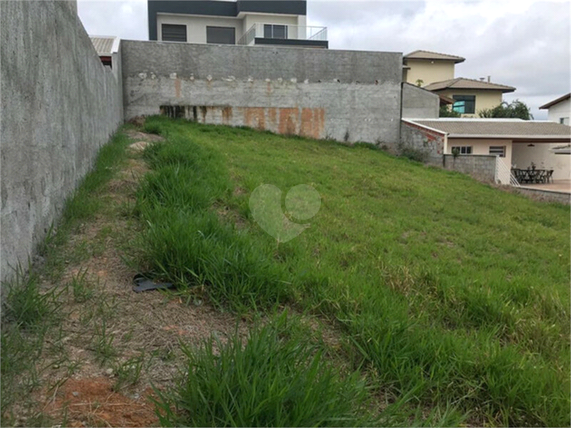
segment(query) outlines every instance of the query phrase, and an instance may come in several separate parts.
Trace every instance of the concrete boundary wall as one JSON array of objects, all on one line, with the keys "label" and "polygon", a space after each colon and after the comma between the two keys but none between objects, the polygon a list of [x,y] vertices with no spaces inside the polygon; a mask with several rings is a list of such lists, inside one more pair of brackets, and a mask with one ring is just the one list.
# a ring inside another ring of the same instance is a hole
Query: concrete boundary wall
[{"label": "concrete boundary wall", "polygon": [[402,118],[420,119],[423,118],[437,119],[439,116],[439,109],[440,99],[438,95],[422,88],[405,82],[402,89]]},{"label": "concrete boundary wall", "polygon": [[491,183],[495,182],[497,156],[493,155],[459,155],[455,157],[451,154],[446,154],[443,158],[443,164],[445,169],[457,171],[471,176],[482,182]]},{"label": "concrete boundary wall", "polygon": [[567,193],[568,192],[551,191],[539,189],[522,187],[515,187],[513,188],[516,192],[536,200],[548,202],[555,202],[563,204],[570,205],[571,203],[571,194]]},{"label": "concrete boundary wall", "polygon": [[420,125],[408,122],[402,121],[401,126],[401,142],[399,146],[399,153],[407,149],[415,151],[422,155],[427,163],[436,166],[443,166],[443,155],[445,148],[446,138],[446,134],[436,130],[432,130]]},{"label": "concrete boundary wall", "polygon": [[294,134],[352,142],[360,141],[395,145],[399,142],[401,97],[402,57],[399,53],[342,51],[281,47],[254,47],[186,44],[179,43],[123,41],[123,76],[125,111],[125,119],[164,112],[205,123],[243,125],[288,134]]},{"label": "concrete boundary wall", "polygon": [[1,280],[11,277],[11,267],[20,263],[26,266],[29,257],[39,242],[44,238],[52,223],[56,222],[66,199],[93,165],[98,150],[123,121],[121,80],[109,69],[102,65],[77,15],[77,4],[73,1],[46,1],[1,1],[0,6],[1,116],[0,120],[1,210]]}]

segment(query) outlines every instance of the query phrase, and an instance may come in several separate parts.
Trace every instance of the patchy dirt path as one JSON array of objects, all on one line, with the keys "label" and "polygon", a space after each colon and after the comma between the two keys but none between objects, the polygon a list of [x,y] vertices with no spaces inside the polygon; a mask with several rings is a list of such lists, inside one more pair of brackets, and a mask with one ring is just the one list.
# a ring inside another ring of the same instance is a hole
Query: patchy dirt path
[{"label": "patchy dirt path", "polygon": [[44,289],[61,288],[61,326],[48,336],[41,364],[39,384],[29,402],[18,404],[14,410],[17,425],[24,426],[39,414],[56,425],[79,426],[117,426],[132,427],[157,426],[159,422],[152,401],[153,387],[160,389],[170,386],[181,367],[180,341],[196,345],[214,333],[223,339],[235,333],[246,334],[246,323],[230,314],[221,312],[206,304],[198,297],[169,295],[156,291],[137,293],[132,291],[132,280],[137,271],[129,262],[135,255],[140,226],[134,216],[135,194],[139,182],[148,170],[140,154],[148,144],[161,138],[135,131],[126,131],[132,142],[128,150],[128,160],[98,196],[103,201],[102,208],[92,220],[81,225],[62,250],[63,267],[57,275],[46,274],[41,282]]}]

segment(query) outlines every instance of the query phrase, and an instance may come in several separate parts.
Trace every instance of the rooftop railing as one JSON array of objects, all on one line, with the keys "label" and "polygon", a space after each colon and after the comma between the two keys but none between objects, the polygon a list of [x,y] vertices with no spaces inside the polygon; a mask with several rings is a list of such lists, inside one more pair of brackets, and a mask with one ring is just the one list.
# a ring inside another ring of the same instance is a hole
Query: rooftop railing
[{"label": "rooftop railing", "polygon": [[327,27],[301,26],[282,24],[260,23],[256,23],[251,27],[250,27],[238,41],[238,45],[253,45],[256,38],[291,40],[304,40],[327,41]]}]

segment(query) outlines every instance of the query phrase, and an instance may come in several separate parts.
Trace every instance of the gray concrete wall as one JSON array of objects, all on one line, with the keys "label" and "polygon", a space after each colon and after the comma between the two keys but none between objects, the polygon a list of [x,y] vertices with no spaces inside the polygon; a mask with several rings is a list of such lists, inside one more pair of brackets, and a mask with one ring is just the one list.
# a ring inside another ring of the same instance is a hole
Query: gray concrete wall
[{"label": "gray concrete wall", "polygon": [[444,168],[457,171],[471,176],[480,181],[491,183],[495,183],[496,163],[496,156],[492,155],[459,155],[455,158],[453,154],[446,154],[444,157]]},{"label": "gray concrete wall", "polygon": [[422,155],[426,163],[437,166],[442,166],[444,149],[445,135],[425,129],[419,126],[407,123],[403,121],[401,125],[401,140],[398,152],[402,153],[405,150],[412,150],[416,151]]},{"label": "gray concrete wall", "polygon": [[405,118],[417,119],[426,118],[439,118],[439,105],[440,101],[438,95],[414,85],[407,83],[403,83],[402,94],[402,117]]},{"label": "gray concrete wall", "polygon": [[514,187],[513,190],[521,194],[536,200],[548,202],[555,202],[563,204],[570,205],[571,203],[571,194],[566,192],[550,191],[532,188],[518,187]]},{"label": "gray concrete wall", "polygon": [[75,1],[0,1],[1,115],[0,119],[1,193],[1,225],[0,276],[4,280],[11,276],[9,267],[21,263],[26,266],[28,258],[60,213],[65,201],[92,166],[99,149],[122,122],[122,95],[117,80],[112,71],[103,67],[77,15]]},{"label": "gray concrete wall", "polygon": [[158,114],[162,111],[207,123],[250,126],[282,133],[295,134],[353,142],[358,141],[395,145],[399,142],[401,98],[402,57],[399,53],[342,51],[276,47],[219,46],[156,42],[123,41],[123,81],[126,120],[141,115]]}]

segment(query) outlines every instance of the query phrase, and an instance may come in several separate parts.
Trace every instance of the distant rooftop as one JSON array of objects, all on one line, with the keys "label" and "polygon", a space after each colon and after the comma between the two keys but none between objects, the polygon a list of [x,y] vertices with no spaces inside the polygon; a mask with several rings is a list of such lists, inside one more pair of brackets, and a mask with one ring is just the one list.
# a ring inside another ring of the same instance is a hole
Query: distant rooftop
[{"label": "distant rooftop", "polygon": [[405,59],[416,59],[431,60],[435,60],[454,61],[454,63],[460,63],[465,61],[465,58],[458,56],[434,52],[423,50],[417,50],[408,54],[403,57]]},{"label": "distant rooftop", "polygon": [[93,45],[99,56],[110,56],[118,51],[119,38],[114,36],[90,36]]},{"label": "distant rooftop", "polygon": [[435,82],[425,86],[424,88],[431,91],[436,91],[448,89],[462,89],[485,90],[499,90],[503,93],[513,92],[517,89],[514,87],[478,80],[459,77],[457,78],[439,82]]},{"label": "distant rooftop", "polygon": [[566,94],[538,108],[541,109],[548,109],[552,106],[557,104],[561,102],[571,98],[571,93]]},{"label": "distant rooftop", "polygon": [[571,141],[571,127],[554,122],[544,121],[527,121],[519,119],[412,119],[404,120],[423,126],[441,131],[446,133],[453,138],[508,138],[516,140],[543,139],[567,142]]}]

